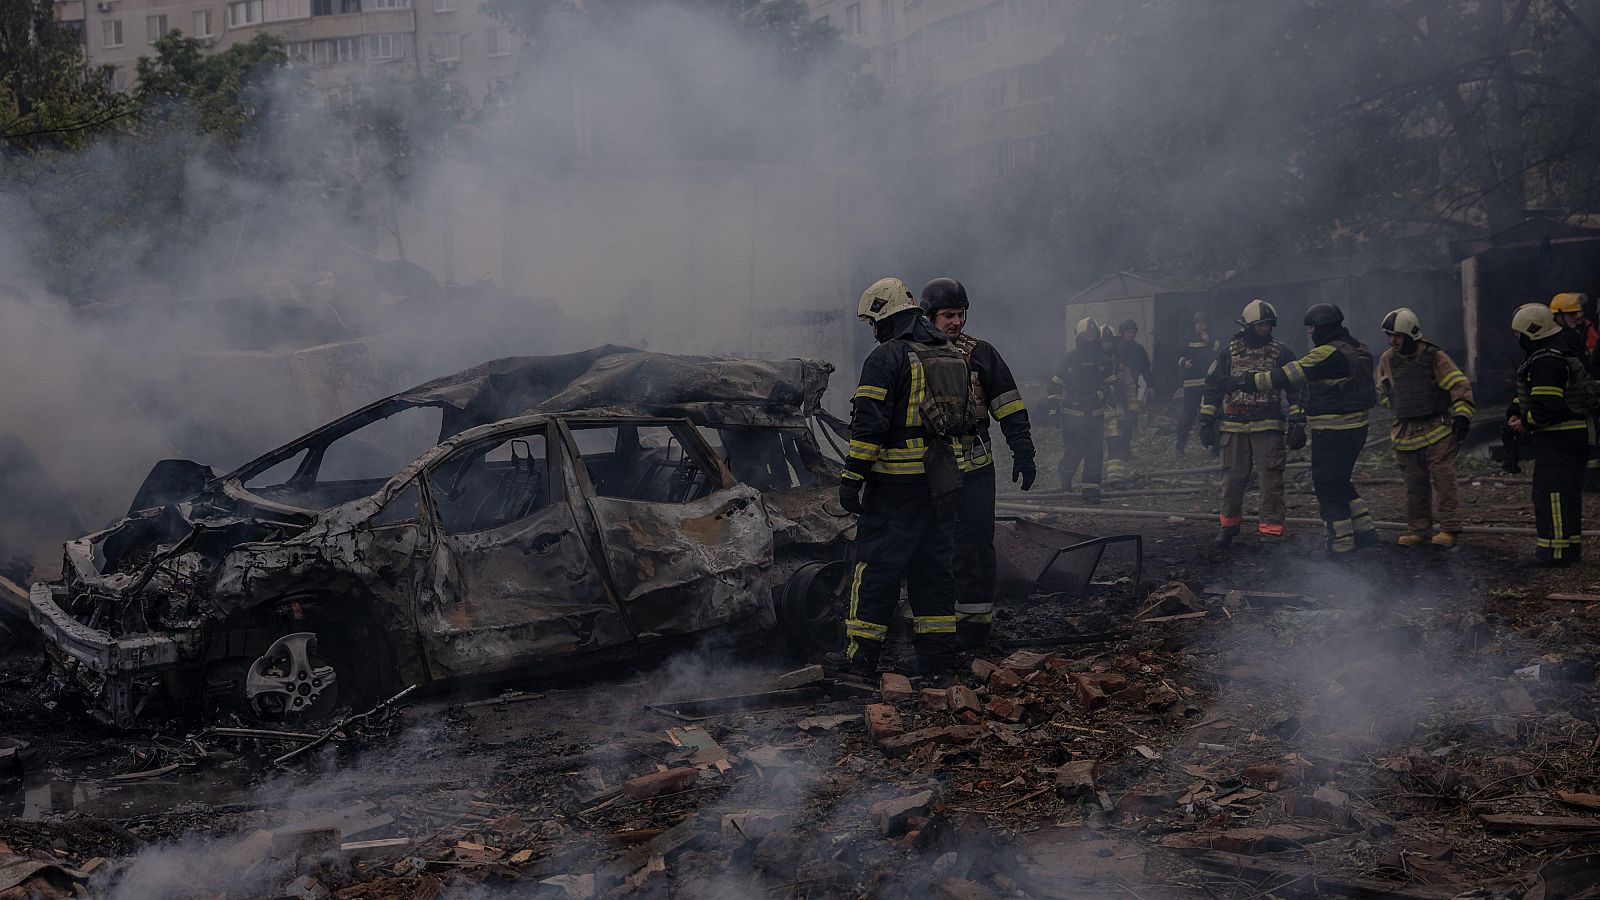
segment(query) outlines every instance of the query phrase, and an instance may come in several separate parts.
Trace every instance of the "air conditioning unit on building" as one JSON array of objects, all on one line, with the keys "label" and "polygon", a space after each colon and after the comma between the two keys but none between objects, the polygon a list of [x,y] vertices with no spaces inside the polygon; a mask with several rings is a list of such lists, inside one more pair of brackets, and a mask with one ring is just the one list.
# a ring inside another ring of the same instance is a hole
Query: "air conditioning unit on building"
[{"label": "air conditioning unit on building", "polygon": [[115,0],[98,0],[96,7],[97,11],[104,13],[112,11]]}]

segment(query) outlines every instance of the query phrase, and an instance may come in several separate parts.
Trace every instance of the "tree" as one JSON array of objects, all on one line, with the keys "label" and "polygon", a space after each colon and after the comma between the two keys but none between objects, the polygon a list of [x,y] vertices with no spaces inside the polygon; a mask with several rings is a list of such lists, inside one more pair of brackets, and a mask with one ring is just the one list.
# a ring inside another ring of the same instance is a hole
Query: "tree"
[{"label": "tree", "polygon": [[75,30],[55,20],[53,0],[0,0],[0,151],[23,152],[48,148],[68,149],[83,146],[101,132],[120,125],[137,110],[135,104],[111,88],[111,67],[89,67]]},{"label": "tree", "polygon": [[278,75],[287,62],[282,39],[274,35],[259,32],[249,40],[217,53],[206,53],[200,40],[173,30],[155,40],[156,57],[141,57],[136,64],[138,79],[137,95],[147,109],[147,117],[167,117],[179,113],[197,115],[200,129],[232,145],[239,141],[248,127],[269,117],[273,88],[295,93],[299,102],[310,98],[302,83],[284,89]]}]

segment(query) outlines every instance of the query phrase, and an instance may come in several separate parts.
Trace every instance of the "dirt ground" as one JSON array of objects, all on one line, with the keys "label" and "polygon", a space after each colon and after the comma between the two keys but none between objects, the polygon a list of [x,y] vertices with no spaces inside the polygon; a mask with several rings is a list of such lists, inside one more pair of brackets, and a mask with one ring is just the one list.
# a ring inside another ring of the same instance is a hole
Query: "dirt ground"
[{"label": "dirt ground", "polygon": [[[0,736],[21,750],[0,768],[0,897],[89,895],[119,897],[1014,897],[1585,897],[1600,876],[1600,772],[1595,670],[1600,663],[1600,600],[1551,600],[1549,594],[1600,595],[1600,558],[1566,570],[1530,569],[1531,536],[1469,534],[1455,551],[1376,549],[1328,560],[1318,528],[1291,525],[1286,542],[1215,548],[1216,473],[1150,476],[1209,463],[1198,443],[1180,461],[1158,421],[1136,438],[1137,489],[1164,493],[1108,498],[1097,514],[1032,513],[1079,532],[1143,534],[1145,585],[1131,584],[1128,555],[1108,551],[1094,597],[1002,597],[995,640],[950,688],[826,680],[743,702],[687,703],[780,690],[780,677],[802,663],[769,646],[703,644],[650,666],[583,683],[529,683],[507,696],[420,697],[389,722],[345,729],[323,747],[275,767],[304,738],[232,737],[194,721],[136,735],[102,730],[46,692],[39,648],[14,634],[0,657]],[[1526,483],[1502,483],[1487,462],[1465,461],[1462,494],[1469,524],[1531,526]],[[1362,462],[1359,486],[1380,521],[1402,518],[1391,454],[1376,448]],[[1041,428],[1040,506],[1079,506],[1076,496],[1043,497],[1055,484],[1056,436]],[[1316,515],[1304,469],[1291,469],[1290,516]],[[35,864],[27,879],[8,886],[7,874]]]}]

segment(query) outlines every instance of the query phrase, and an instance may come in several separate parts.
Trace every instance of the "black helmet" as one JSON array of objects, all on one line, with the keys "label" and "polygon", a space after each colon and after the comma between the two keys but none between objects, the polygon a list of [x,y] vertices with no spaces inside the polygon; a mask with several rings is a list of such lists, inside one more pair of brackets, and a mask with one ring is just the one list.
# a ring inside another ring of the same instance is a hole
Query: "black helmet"
[{"label": "black helmet", "polygon": [[1130,331],[1137,332],[1138,330],[1138,325],[1134,320],[1128,319],[1121,323],[1119,330],[1120,333],[1126,333]]},{"label": "black helmet", "polygon": [[1193,321],[1194,324],[1200,324],[1209,325],[1209,319],[1208,314],[1204,311],[1199,311],[1194,314]]},{"label": "black helmet", "polygon": [[946,277],[932,279],[923,287],[920,296],[920,304],[924,312],[930,316],[935,312],[942,309],[969,309],[969,300],[965,288],[959,281]]},{"label": "black helmet", "polygon": [[1344,313],[1335,305],[1327,303],[1320,303],[1314,305],[1307,310],[1304,320],[1304,325],[1318,328],[1333,327],[1341,325],[1344,319]]}]

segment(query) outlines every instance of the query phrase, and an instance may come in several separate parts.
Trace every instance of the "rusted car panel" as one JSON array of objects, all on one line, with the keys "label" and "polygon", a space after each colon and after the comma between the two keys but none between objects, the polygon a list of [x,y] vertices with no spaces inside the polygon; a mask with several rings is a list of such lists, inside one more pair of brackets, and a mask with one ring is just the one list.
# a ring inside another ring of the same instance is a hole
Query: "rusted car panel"
[{"label": "rusted car panel", "polygon": [[[497,360],[371,404],[223,476],[184,462],[147,481],[139,496],[159,504],[67,545],[64,579],[34,588],[30,616],[51,643],[59,675],[108,720],[125,727],[148,715],[193,710],[287,678],[261,677],[266,651],[286,636],[314,632],[318,644],[295,643],[302,656],[315,650],[340,670],[339,690],[397,680],[427,682],[565,664],[595,652],[743,620],[768,621],[788,574],[808,560],[836,558],[854,520],[829,503],[838,468],[824,457],[810,428],[830,367],[800,360],[775,363],[673,357],[608,347],[562,357]],[[204,483],[188,497],[169,497],[173,485]]]}]

